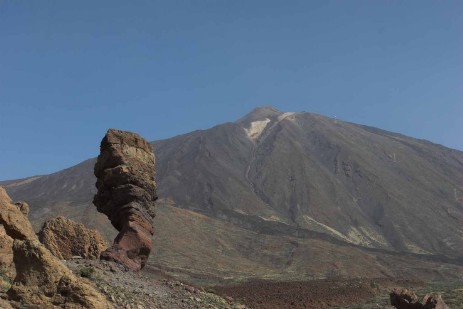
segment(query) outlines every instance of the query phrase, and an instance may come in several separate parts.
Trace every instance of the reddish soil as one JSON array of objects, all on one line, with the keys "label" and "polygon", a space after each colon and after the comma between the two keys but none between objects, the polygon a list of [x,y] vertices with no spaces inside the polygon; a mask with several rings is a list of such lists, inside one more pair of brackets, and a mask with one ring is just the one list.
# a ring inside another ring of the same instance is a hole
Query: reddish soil
[{"label": "reddish soil", "polygon": [[213,289],[219,294],[225,296],[230,296],[242,302],[250,309],[272,309],[276,308],[281,309],[287,308],[296,309],[302,308],[309,309],[317,309],[326,308],[331,306],[355,304],[374,297],[377,290],[371,287],[370,281],[364,280],[347,280],[343,281],[321,280],[316,280],[307,282],[276,282],[256,281],[234,286],[216,287]]}]

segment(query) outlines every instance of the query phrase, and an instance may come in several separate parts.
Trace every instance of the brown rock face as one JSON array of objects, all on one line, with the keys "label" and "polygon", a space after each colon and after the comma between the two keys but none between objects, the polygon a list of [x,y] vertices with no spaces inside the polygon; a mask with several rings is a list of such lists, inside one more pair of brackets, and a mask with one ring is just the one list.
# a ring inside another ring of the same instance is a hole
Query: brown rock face
[{"label": "brown rock face", "polygon": [[89,229],[82,224],[80,224],[66,218],[60,216],[46,221],[39,233],[39,239],[44,246],[54,255],[60,259],[70,259],[74,256],[79,256],[86,259],[98,259],[102,251],[108,247],[101,235],[98,231]]},{"label": "brown rock face", "polygon": [[112,246],[101,254],[102,259],[111,260],[121,263],[133,270],[139,270],[144,267],[152,247],[154,208],[157,197],[155,179],[155,160],[152,148],[145,139],[134,133],[112,129],[109,129],[101,142],[100,151],[94,170],[97,179],[96,186],[98,190],[93,201],[99,211],[107,215],[113,225],[119,232]]},{"label": "brown rock face", "polygon": [[442,299],[440,295],[436,294],[427,294],[420,303],[415,293],[407,289],[395,289],[390,293],[390,297],[391,305],[398,309],[449,309],[449,308]]},{"label": "brown rock face", "polygon": [[15,202],[15,205],[20,209],[21,213],[27,217],[29,213],[29,205],[25,202],[21,201],[19,202]]},{"label": "brown rock face", "polygon": [[450,309],[445,303],[442,298],[440,294],[427,294],[423,299],[422,303],[424,304],[424,308],[445,309]]},{"label": "brown rock face", "polygon": [[14,205],[4,189],[0,187],[0,238],[2,245],[0,252],[0,258],[3,267],[8,267],[4,273],[6,282],[11,283],[7,286],[2,285],[0,307],[11,308],[53,308],[57,307],[64,308],[114,308],[92,285],[77,277],[42,245],[35,234],[29,221],[22,211],[21,205]]},{"label": "brown rock face", "polygon": [[[7,235],[3,225],[0,225],[0,263],[1,267],[0,272],[1,270],[0,277],[0,292],[6,292],[11,286],[12,280],[16,277],[16,273],[13,261],[13,253],[12,249],[13,245],[13,239]],[[2,308],[1,303],[0,304],[0,308]]]}]

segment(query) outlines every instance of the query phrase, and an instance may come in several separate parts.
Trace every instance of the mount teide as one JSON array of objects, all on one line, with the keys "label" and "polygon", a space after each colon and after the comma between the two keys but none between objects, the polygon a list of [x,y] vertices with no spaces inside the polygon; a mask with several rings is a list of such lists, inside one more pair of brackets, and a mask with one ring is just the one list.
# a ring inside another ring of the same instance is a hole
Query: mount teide
[{"label": "mount teide", "polygon": [[[463,253],[463,153],[439,145],[370,127],[345,122],[310,113],[284,113],[270,107],[261,107],[233,123],[228,123],[164,140],[153,142],[156,157],[159,197],[156,238],[158,248],[151,262],[159,267],[222,277],[234,272],[292,278],[286,274],[304,272],[308,277],[326,274],[335,271],[342,275],[363,276],[397,275],[383,262],[377,260],[379,255],[391,257],[390,263],[400,264],[397,259],[404,257],[424,263],[445,262],[460,264]],[[2,183],[14,200],[27,200],[31,207],[31,219],[38,227],[47,218],[62,214],[97,228],[108,234],[113,233],[91,203],[94,192],[93,158],[71,168],[49,175]],[[371,273],[353,269],[352,264],[360,261],[343,261],[361,257],[366,267],[372,267]],[[310,272],[315,266],[321,268],[320,272]],[[422,269],[432,266],[423,264]]]}]

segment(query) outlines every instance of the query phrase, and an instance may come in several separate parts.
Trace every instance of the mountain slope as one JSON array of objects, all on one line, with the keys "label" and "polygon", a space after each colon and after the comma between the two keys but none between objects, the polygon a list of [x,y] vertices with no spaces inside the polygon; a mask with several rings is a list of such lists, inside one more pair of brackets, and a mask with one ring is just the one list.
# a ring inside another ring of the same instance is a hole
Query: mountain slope
[{"label": "mountain slope", "polygon": [[161,200],[158,209],[158,216],[155,220],[156,232],[154,238],[154,250],[149,260],[148,268],[160,269],[184,280],[197,282],[203,284],[219,283],[223,284],[252,279],[261,279],[281,281],[306,280],[321,278],[378,278],[382,277],[414,279],[441,279],[460,278],[463,274],[463,261],[447,259],[439,256],[426,256],[391,252],[364,248],[346,243],[335,243],[321,239],[265,234],[253,231],[222,220],[209,217],[193,211],[180,208]]},{"label": "mountain slope", "polygon": [[[266,107],[256,111],[237,122],[221,125],[206,131],[199,131],[155,144],[159,165],[160,195],[173,199],[178,206],[198,210],[213,216],[231,217],[256,216],[263,221],[280,223],[306,230],[312,230],[327,234],[342,240],[366,246],[407,252],[457,254],[463,252],[462,232],[463,204],[454,193],[461,194],[459,186],[463,183],[463,153],[441,146],[376,129],[343,122],[308,113],[280,113]],[[247,132],[257,122],[266,122],[260,135],[249,136]]]},{"label": "mountain slope", "polygon": [[[417,253],[431,255],[461,256],[463,251],[463,153],[439,145],[370,127],[345,122],[310,113],[284,113],[269,107],[256,109],[236,122],[224,124],[153,143],[156,156],[158,191],[163,203],[178,208],[186,208],[210,218],[227,221],[238,230],[283,238],[318,239],[335,246],[348,245],[352,248],[376,248],[383,252]],[[68,169],[49,175],[14,181],[2,182],[14,200],[23,199],[31,203],[31,219],[38,227],[45,218],[62,214],[100,229],[107,235],[113,233],[103,216],[97,214],[91,200],[94,193],[93,158]]]}]

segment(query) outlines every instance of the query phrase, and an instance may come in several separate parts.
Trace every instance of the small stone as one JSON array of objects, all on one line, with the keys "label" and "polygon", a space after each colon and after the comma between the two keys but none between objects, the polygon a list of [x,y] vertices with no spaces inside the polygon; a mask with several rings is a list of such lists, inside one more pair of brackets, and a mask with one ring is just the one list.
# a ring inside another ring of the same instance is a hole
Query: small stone
[{"label": "small stone", "polygon": [[231,303],[231,301],[232,303],[234,299],[233,298],[229,296],[225,296],[224,298],[226,301]]},{"label": "small stone", "polygon": [[185,290],[191,293],[195,293],[196,291],[194,287],[190,286],[185,286]]}]

